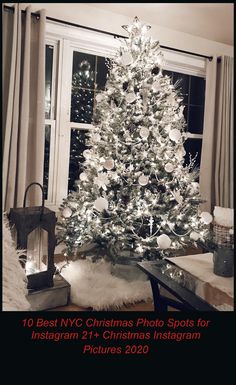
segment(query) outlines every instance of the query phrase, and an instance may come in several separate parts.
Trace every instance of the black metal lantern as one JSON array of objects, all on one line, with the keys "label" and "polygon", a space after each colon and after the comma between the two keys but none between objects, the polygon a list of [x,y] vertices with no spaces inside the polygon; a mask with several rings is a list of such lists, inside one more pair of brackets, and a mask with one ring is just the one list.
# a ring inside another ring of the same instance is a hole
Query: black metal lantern
[{"label": "black metal lantern", "polygon": [[[44,201],[43,188],[39,183],[33,182],[27,188],[24,197],[23,208],[14,208],[10,209],[9,218],[10,224],[15,226],[17,241],[17,249],[23,249],[25,252],[20,257],[20,261],[24,265],[28,282],[27,288],[35,290],[53,286],[53,277],[56,269],[54,263],[54,253],[56,242],[55,232],[56,218],[55,212],[52,211],[44,206]],[[42,206],[26,207],[26,198],[28,190],[33,185],[38,185],[42,191]]]}]

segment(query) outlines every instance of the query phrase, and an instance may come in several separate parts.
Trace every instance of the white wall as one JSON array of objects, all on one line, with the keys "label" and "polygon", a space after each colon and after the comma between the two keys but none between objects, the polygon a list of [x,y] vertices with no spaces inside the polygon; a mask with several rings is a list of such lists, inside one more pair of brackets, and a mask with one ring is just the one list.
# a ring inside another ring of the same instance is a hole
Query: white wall
[{"label": "white wall", "polygon": [[[125,31],[122,29],[121,25],[132,23],[132,18],[122,15],[106,11],[93,7],[88,3],[21,3],[24,8],[28,5],[32,5],[32,10],[37,11],[42,8],[46,9],[46,15],[90,27],[95,28],[122,35],[125,35]],[[233,46],[228,45],[177,31],[155,25],[152,25],[151,36],[159,41],[161,45],[169,46],[175,48],[190,51],[209,56],[220,55],[224,55],[233,56]]]}]

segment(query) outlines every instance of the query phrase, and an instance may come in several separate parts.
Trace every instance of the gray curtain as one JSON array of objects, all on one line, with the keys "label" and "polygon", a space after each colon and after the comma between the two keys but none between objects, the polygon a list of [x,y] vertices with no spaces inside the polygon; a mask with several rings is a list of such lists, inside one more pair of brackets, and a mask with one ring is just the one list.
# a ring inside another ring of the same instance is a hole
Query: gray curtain
[{"label": "gray curtain", "polygon": [[[27,7],[25,15],[21,11],[21,5],[16,3],[14,12],[3,10],[3,33],[2,37],[3,55],[3,87],[2,91],[3,97],[3,207],[6,212],[12,207],[22,207],[24,194],[27,185],[32,182],[43,183],[44,139],[44,108],[45,86],[45,32],[46,18],[45,11],[40,11],[40,19],[31,14],[31,8]],[[28,204],[37,205],[41,203],[41,191],[36,189],[30,192]]]},{"label": "gray curtain", "polygon": [[219,63],[215,57],[212,62],[207,62],[206,94],[205,99],[205,110],[204,125],[200,174],[200,189],[202,197],[208,201],[202,205],[201,209],[212,212],[214,206],[219,206],[229,208],[233,208],[233,110],[233,58],[222,56]]}]

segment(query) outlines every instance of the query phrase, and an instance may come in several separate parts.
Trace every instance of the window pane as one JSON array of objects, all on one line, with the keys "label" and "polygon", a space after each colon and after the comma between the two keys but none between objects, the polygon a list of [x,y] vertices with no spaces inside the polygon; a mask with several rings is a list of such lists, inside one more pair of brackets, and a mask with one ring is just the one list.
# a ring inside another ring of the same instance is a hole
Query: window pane
[{"label": "window pane", "polygon": [[108,59],[98,56],[97,59],[96,79],[96,83],[98,91],[99,90],[103,90],[105,89],[106,79],[107,81],[108,68],[106,64],[106,63],[108,60]]},{"label": "window pane", "polygon": [[203,132],[203,126],[204,112],[204,108],[199,106],[191,106],[190,104],[189,109],[189,116],[188,127],[188,131],[192,133],[202,134]]},{"label": "window pane", "polygon": [[50,120],[51,116],[51,102],[52,86],[52,82],[53,62],[53,51],[54,47],[49,45],[46,45],[46,59],[45,78],[45,118]]},{"label": "window pane", "polygon": [[71,133],[70,154],[69,173],[68,188],[68,192],[72,191],[76,191],[75,181],[78,180],[79,176],[82,171],[81,165],[84,161],[85,159],[82,154],[85,149],[88,148],[85,144],[87,130],[85,130],[71,129]]},{"label": "window pane", "polygon": [[174,86],[176,83],[176,89],[179,90],[180,93],[183,98],[183,103],[188,103],[189,85],[189,80],[190,76],[189,75],[175,72],[173,74],[173,82]]},{"label": "window pane", "polygon": [[192,76],[191,77],[191,87],[190,100],[190,104],[203,106],[204,105],[205,95],[205,79],[200,77]]},{"label": "window pane", "polygon": [[163,70],[162,73],[164,77],[166,75],[169,76],[172,80],[173,74],[172,72],[167,70]]},{"label": "window pane", "polygon": [[72,88],[76,87],[94,89],[95,75],[95,57],[96,56],[87,54],[74,51],[73,56],[73,65],[72,84]]},{"label": "window pane", "polygon": [[[185,159],[185,165],[189,164],[190,160],[190,153],[192,158],[192,159],[196,156],[195,167],[200,168],[201,151],[202,147],[202,139],[194,139],[190,138],[185,141],[184,146],[186,152]],[[195,155],[197,154],[197,156]]]},{"label": "window pane", "polygon": [[94,92],[92,91],[80,89],[75,89],[72,91],[71,106],[71,122],[82,123],[91,124],[92,120],[93,110],[94,96]]},{"label": "window pane", "polygon": [[185,105],[184,108],[183,113],[186,124],[188,124],[188,105]]},{"label": "window pane", "polygon": [[44,158],[44,174],[43,183],[44,195],[45,201],[48,197],[48,187],[49,169],[50,151],[50,147],[51,131],[51,127],[50,125],[46,125],[45,128],[45,139]]}]

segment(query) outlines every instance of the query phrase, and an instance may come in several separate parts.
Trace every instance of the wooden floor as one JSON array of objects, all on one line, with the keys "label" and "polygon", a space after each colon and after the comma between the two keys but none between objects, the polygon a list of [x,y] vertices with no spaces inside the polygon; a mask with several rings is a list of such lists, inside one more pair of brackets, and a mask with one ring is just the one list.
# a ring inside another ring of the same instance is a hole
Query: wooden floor
[{"label": "wooden floor", "polygon": [[[112,308],[111,307],[110,311],[153,311],[154,309],[153,304],[150,300],[150,302],[142,302],[135,304],[123,306],[118,309]],[[69,305],[52,309],[50,311],[91,311],[94,309],[90,308],[83,308],[73,304],[69,304]]]}]

